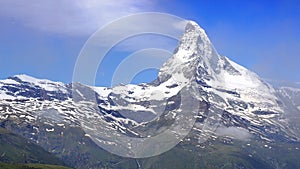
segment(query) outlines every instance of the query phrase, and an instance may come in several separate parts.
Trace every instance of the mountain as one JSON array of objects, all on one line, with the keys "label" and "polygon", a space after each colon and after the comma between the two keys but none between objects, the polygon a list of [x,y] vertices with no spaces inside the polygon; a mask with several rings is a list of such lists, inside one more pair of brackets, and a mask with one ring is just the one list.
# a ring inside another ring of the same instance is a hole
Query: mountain
[{"label": "mountain", "polygon": [[[25,75],[16,75],[0,81],[0,112],[1,126],[11,131],[35,142],[64,161],[68,165],[79,168],[135,168],[141,165],[145,168],[168,167],[162,162],[169,158],[174,159],[182,158],[181,153],[186,154],[186,158],[195,162],[192,166],[181,166],[181,168],[197,168],[196,163],[202,163],[198,160],[216,159],[213,152],[215,146],[220,148],[219,152],[224,154],[224,158],[220,158],[220,164],[207,163],[201,167],[208,167],[213,166],[219,168],[224,160],[231,160],[230,166],[237,167],[256,168],[260,166],[264,168],[273,168],[286,165],[286,158],[272,157],[272,150],[263,150],[274,142],[279,144],[270,146],[277,147],[285,152],[288,145],[292,150],[285,153],[297,154],[299,139],[298,125],[291,124],[290,113],[299,114],[299,103],[295,101],[300,97],[297,89],[290,90],[286,88],[275,89],[269,84],[263,81],[258,75],[217,53],[203,29],[193,21],[189,21],[186,26],[185,32],[171,58],[160,69],[157,79],[150,83],[135,85],[121,85],[111,88],[90,86],[78,83],[65,84],[43,79],[38,79]],[[253,144],[261,148],[253,152],[254,148],[244,148]],[[145,160],[135,160],[127,157],[145,157]],[[254,152],[262,152],[268,154],[264,158]],[[176,145],[175,148],[164,154],[160,154]],[[153,155],[160,155],[156,157],[148,158]],[[236,154],[244,155],[244,159]],[[269,163],[262,162],[269,159]],[[232,142],[237,143],[231,147]],[[209,155],[204,155],[206,151]]]},{"label": "mountain", "polygon": [[[0,155],[1,153],[0,161],[2,162],[15,163],[35,163],[54,164],[58,164],[63,165],[64,163],[52,154],[46,151],[42,148],[31,141],[25,139],[18,135],[14,134],[3,128],[0,128]],[[0,163],[1,168],[5,168],[4,167],[3,165],[2,167]]]}]

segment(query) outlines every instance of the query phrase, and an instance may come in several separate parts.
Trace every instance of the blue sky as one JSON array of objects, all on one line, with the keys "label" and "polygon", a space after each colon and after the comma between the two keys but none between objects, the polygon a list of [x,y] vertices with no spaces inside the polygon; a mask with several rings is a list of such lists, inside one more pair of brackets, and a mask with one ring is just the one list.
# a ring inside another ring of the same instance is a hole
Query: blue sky
[{"label": "blue sky", "polygon": [[[212,42],[219,53],[252,70],[264,78],[277,81],[300,82],[300,76],[300,23],[300,2],[288,0],[276,1],[243,1],[212,1],[208,0],[190,1],[164,0],[160,1],[130,0],[123,1],[111,0],[88,0],[84,1],[74,0],[32,1],[2,0],[0,4],[0,80],[16,74],[26,74],[40,78],[45,78],[56,81],[60,81],[68,83],[72,81],[72,76],[75,63],[81,49],[90,36],[97,30],[112,21],[120,17],[140,12],[163,12],[196,21],[199,25],[205,29]],[[108,55],[106,60],[112,60],[101,67],[97,75],[97,85],[108,86],[115,68],[130,51],[123,51],[115,50]],[[155,73],[151,70],[135,78],[136,82],[153,80]],[[169,40],[164,40],[160,42],[168,42],[168,48],[175,47],[176,42]],[[150,47],[159,45],[158,40],[145,46]]]}]

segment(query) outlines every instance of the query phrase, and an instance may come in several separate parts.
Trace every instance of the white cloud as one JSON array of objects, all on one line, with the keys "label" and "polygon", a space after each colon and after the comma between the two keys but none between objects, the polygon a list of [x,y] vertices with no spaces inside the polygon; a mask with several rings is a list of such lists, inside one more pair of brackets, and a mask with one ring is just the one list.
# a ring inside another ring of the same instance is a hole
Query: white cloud
[{"label": "white cloud", "polygon": [[216,134],[219,136],[228,136],[233,137],[240,140],[246,140],[252,137],[251,133],[247,130],[243,128],[237,127],[219,127],[218,129],[217,127]]},{"label": "white cloud", "polygon": [[0,15],[5,16],[21,23],[31,28],[49,32],[69,34],[70,35],[89,35],[95,31],[100,27],[108,23],[117,18],[139,12],[150,11],[155,6],[152,2],[144,0],[83,0],[85,1],[77,0],[55,0],[47,1],[33,0],[31,1],[5,0],[0,2]]},{"label": "white cloud", "polygon": [[[101,33],[101,40],[96,42],[96,47],[106,45],[116,45],[116,40],[123,40],[117,38],[129,36],[129,38],[137,32],[162,32],[162,36],[166,35],[175,39],[179,39],[183,32],[185,21],[172,15],[167,15],[163,16],[158,14],[129,17],[122,21],[118,20],[119,18],[129,16],[133,14],[149,11],[159,8],[154,1],[140,0],[72,0],[55,0],[47,1],[33,0],[29,2],[27,1],[9,0],[0,1],[0,15],[22,24],[35,30],[73,36],[88,36],[97,31],[99,36]],[[140,40],[128,41],[121,45],[125,51],[135,49],[135,45],[144,46],[150,42],[150,41],[142,37]],[[171,51],[175,48],[174,44],[169,45],[164,37],[160,39],[151,40],[157,45],[149,47],[157,47],[159,43],[163,48]]]}]

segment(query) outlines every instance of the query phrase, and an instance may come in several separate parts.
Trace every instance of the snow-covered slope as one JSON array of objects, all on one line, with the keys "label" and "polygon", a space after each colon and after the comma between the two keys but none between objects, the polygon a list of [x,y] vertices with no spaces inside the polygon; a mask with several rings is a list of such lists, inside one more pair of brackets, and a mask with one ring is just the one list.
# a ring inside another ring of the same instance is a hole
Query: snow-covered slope
[{"label": "snow-covered slope", "polygon": [[279,95],[280,93],[281,98],[287,99],[285,100],[293,105],[293,106],[290,107],[294,107],[298,108],[300,105],[300,90],[299,88],[287,87],[280,87],[278,90]]},{"label": "snow-covered slope", "polygon": [[284,117],[288,122],[288,126],[291,128],[293,128],[293,132],[299,137],[300,137],[300,122],[299,124],[300,116],[300,90],[299,88],[287,87],[281,87],[277,90],[277,94],[281,101],[282,105],[282,106],[284,109],[285,110]]},{"label": "snow-covered slope", "polygon": [[63,83],[59,82],[53,82],[49,80],[43,79],[38,79],[31,77],[27,75],[16,75],[4,80],[0,80],[0,99],[24,99],[34,97],[32,98],[42,97],[48,99],[58,97],[58,99],[65,99],[68,97],[69,93],[67,85]]},{"label": "snow-covered slope", "polygon": [[[137,137],[144,137],[155,135],[157,130],[163,130],[164,125],[170,125],[179,114],[186,111],[182,107],[191,111],[196,111],[195,122],[192,132],[194,137],[200,141],[219,134],[214,133],[218,128],[218,133],[222,135],[222,129],[227,128],[244,129],[249,135],[267,140],[287,140],[294,141],[298,139],[288,127],[288,122],[284,116],[286,109],[282,104],[282,98],[278,96],[273,87],[262,80],[256,74],[225,57],[218,54],[211,43],[204,30],[191,20],[187,25],[185,32],[172,57],[161,67],[157,79],[151,83],[136,85],[129,84],[117,86],[113,88],[96,87],[79,84],[67,84],[34,78],[26,75],[17,75],[0,81],[0,116],[2,120],[10,119],[19,121],[23,120],[38,127],[25,137],[38,140],[34,135],[38,135],[40,123],[46,124],[53,127],[43,129],[47,132],[53,132],[55,126],[63,126],[70,125],[78,126],[90,131],[94,131],[93,127],[86,122],[92,118],[98,120],[103,127],[103,131],[98,131],[105,139],[107,144],[117,144],[104,135],[110,135],[112,130],[125,134]],[[196,110],[192,109],[193,105],[184,105],[190,99],[190,103],[197,102]]]}]

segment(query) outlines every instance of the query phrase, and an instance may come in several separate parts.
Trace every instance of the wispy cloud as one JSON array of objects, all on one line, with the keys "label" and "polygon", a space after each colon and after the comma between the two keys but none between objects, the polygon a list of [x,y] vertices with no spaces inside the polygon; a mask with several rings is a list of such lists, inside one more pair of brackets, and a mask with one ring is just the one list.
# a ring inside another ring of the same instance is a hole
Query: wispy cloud
[{"label": "wispy cloud", "polygon": [[289,87],[300,88],[300,82],[295,82],[284,80],[280,80],[272,79],[264,78],[263,80],[271,84],[275,87],[277,88],[278,87]]},{"label": "wispy cloud", "polygon": [[219,127],[218,129],[217,127],[216,134],[219,136],[228,136],[233,137],[240,140],[246,140],[252,137],[251,133],[247,130],[243,128],[235,127]]},{"label": "wispy cloud", "polygon": [[[0,1],[0,15],[13,20],[25,26],[35,30],[72,36],[87,36],[91,35],[95,32],[100,30],[101,38],[100,44],[97,39],[97,45],[111,45],[114,40],[123,40],[118,38],[128,34],[132,36],[133,33],[150,30],[163,33],[166,35],[176,35],[175,39],[178,39],[182,35],[185,23],[175,17],[162,17],[158,15],[150,16],[143,16],[127,19],[130,21],[115,21],[117,20],[133,14],[152,11],[157,8],[159,8],[155,1],[139,0],[87,0],[83,1],[77,0],[72,1],[68,0],[60,0],[44,1],[34,0],[29,3],[25,1],[9,0]],[[131,50],[136,46],[144,46],[150,42],[142,38],[139,40],[135,39],[133,43],[130,40],[120,46],[126,51]],[[165,46],[167,41],[163,38],[158,39],[160,40],[155,39],[156,44],[160,44],[166,48],[173,50],[175,48],[174,44]],[[137,24],[139,20],[141,24]]]},{"label": "wispy cloud", "polygon": [[102,1],[94,0],[87,0],[83,1],[77,0],[57,0],[45,1],[33,0],[29,2],[28,1],[8,0],[0,1],[0,15],[5,16],[20,22],[24,25],[39,30],[57,33],[63,33],[71,35],[82,35],[91,34],[100,27],[109,22],[120,17],[138,12],[143,12],[151,10],[154,6],[153,1],[139,0],[100,0]]}]

